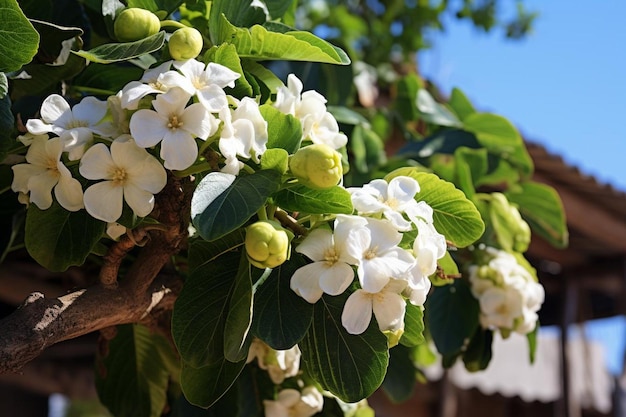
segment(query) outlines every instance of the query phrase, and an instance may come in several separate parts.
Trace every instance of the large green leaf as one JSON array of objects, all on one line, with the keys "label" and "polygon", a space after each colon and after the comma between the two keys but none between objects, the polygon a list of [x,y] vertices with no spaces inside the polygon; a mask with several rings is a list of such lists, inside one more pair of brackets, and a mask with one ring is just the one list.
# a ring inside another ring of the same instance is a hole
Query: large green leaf
[{"label": "large green leaf", "polygon": [[253,58],[259,60],[284,60],[314,62],[348,65],[351,61],[344,51],[309,32],[301,31],[294,31],[283,33],[271,32],[262,26],[257,24],[249,28],[240,28],[231,24],[222,15],[220,32],[216,44],[226,42],[234,44],[240,57],[245,58]]},{"label": "large green leaf", "polygon": [[166,404],[173,353],[167,341],[161,336],[155,334],[142,325],[129,325],[118,326],[115,338],[110,342],[108,356],[97,359],[96,385],[100,400],[116,417],[161,417]]},{"label": "large green leaf", "polygon": [[307,263],[300,254],[293,253],[289,261],[274,269],[268,278],[260,286],[255,293],[255,297],[252,332],[272,348],[278,350],[285,350],[290,348],[300,341],[306,333],[311,323],[313,316],[313,306],[289,288],[291,277],[295,271]]},{"label": "large green leaf", "polygon": [[245,234],[242,229],[238,229],[216,241],[209,242],[199,238],[190,241],[189,250],[189,271],[192,272],[198,267],[212,262],[220,256],[231,251],[243,246]]},{"label": "large green leaf", "polygon": [[409,347],[417,346],[425,341],[423,334],[424,329],[423,310],[422,306],[416,306],[410,303],[407,303],[404,321],[405,323],[405,328],[400,340],[400,344]]},{"label": "large green leaf", "polygon": [[382,384],[387,367],[389,357],[387,343],[387,339],[379,329],[377,323],[373,319],[366,331],[359,335],[351,335],[344,328],[341,322],[341,316],[344,305],[349,294],[346,292],[341,295],[333,297],[325,295],[317,302],[314,309],[313,322],[300,346],[306,370],[323,388],[328,390],[345,402],[355,402],[368,397]]},{"label": "large green leaf", "polygon": [[134,7],[143,8],[149,10],[153,12],[161,11],[165,11],[167,15],[174,11],[177,7],[183,3],[183,0],[128,0],[128,7]]},{"label": "large green leaf", "polygon": [[224,331],[226,319],[229,312],[229,304],[237,282],[233,277],[237,275],[239,261],[242,255],[242,250],[234,250],[196,268],[189,276],[174,306],[172,321],[172,334],[181,357],[189,366],[197,368],[219,363],[224,359]]},{"label": "large green leaf", "polygon": [[459,89],[455,87],[452,91],[448,104],[457,115],[462,121],[466,118],[472,114],[476,113],[475,108],[463,92]]},{"label": "large green leaf", "polygon": [[50,63],[57,59],[63,48],[62,42],[75,37],[83,35],[83,29],[76,27],[65,27],[42,21],[34,20],[30,20],[34,27],[40,35],[40,42],[38,54],[38,57],[44,57],[45,62]]},{"label": "large green leaf", "polygon": [[283,17],[283,16],[295,1],[296,0],[265,0],[264,2],[266,5],[270,15],[271,19],[278,19]]},{"label": "large green leaf", "polygon": [[353,210],[350,193],[345,188],[338,186],[323,190],[314,190],[302,185],[297,185],[281,191],[276,195],[275,200],[276,204],[287,211],[296,211],[311,214],[351,214]]},{"label": "large green leaf", "polygon": [[238,98],[242,98],[246,96],[254,96],[252,87],[246,78],[242,66],[241,61],[234,46],[229,44],[223,44],[219,46],[214,46],[207,51],[204,56],[204,62],[214,62],[222,65],[241,75],[235,82],[235,87],[229,93]]},{"label": "large green leaf", "polygon": [[415,100],[417,109],[420,114],[420,118],[427,122],[441,126],[460,127],[463,125],[455,115],[443,105],[435,101],[434,99],[427,90],[422,88],[418,90]]},{"label": "large green leaf", "polygon": [[138,41],[123,43],[111,43],[98,46],[88,51],[81,50],[74,53],[92,62],[106,64],[116,62],[129,60],[158,50],[163,46],[165,39],[165,32],[161,31],[158,33]]},{"label": "large green leaf", "polygon": [[435,288],[426,301],[425,310],[426,323],[438,351],[445,356],[455,355],[459,353],[464,345],[466,340],[472,337],[479,325],[479,303],[473,296],[467,283],[463,280],[455,280],[453,284]]},{"label": "large green leaf", "polygon": [[250,344],[249,331],[252,323],[253,303],[253,297],[251,273],[252,268],[244,254],[240,259],[239,268],[235,277],[235,282],[229,302],[228,312],[226,316],[224,334],[224,355],[226,359],[232,362],[237,362],[247,358],[248,351]]},{"label": "large green leaf", "polygon": [[407,167],[395,170],[386,177],[387,181],[396,176],[404,175],[409,176],[417,180],[420,186],[420,191],[416,196],[417,200],[426,202],[433,208],[435,228],[457,247],[464,247],[474,242],[482,235],[485,227],[479,212],[471,201],[466,198],[464,194],[451,183],[441,179],[433,174],[418,171],[414,168]]},{"label": "large green leaf", "polygon": [[252,7],[253,0],[213,0],[210,11],[209,20],[209,32],[211,40],[214,44],[218,45],[227,40],[221,37],[224,32],[228,30],[231,25],[244,28],[250,27],[256,24],[261,24],[267,20],[264,11],[258,6]]},{"label": "large green leaf", "polygon": [[268,123],[268,139],[267,148],[280,148],[292,154],[299,149],[302,137],[302,127],[300,121],[295,117],[281,112],[271,105],[266,104],[259,107],[262,116]]},{"label": "large green leaf", "polygon": [[399,403],[408,400],[413,393],[416,383],[416,370],[412,360],[409,348],[400,345],[390,349],[389,365],[382,386],[384,391],[393,403]]},{"label": "large green leaf", "polygon": [[209,241],[217,239],[229,233],[242,225],[265,204],[268,197],[277,191],[280,185],[280,172],[273,170],[262,170],[249,175],[242,175],[236,176],[229,174],[213,172],[204,177],[198,185],[193,195],[191,211],[193,224],[203,238]]},{"label": "large green leaf", "polygon": [[551,187],[547,185],[534,182],[521,182],[519,186],[506,193],[508,199],[519,206],[519,210],[523,217],[529,224],[534,231],[556,247],[563,248],[568,245],[568,232],[565,214],[561,200],[557,192]]},{"label": "large green leaf", "polygon": [[10,72],[19,70],[22,66],[30,62],[37,52],[39,40],[38,34],[21,10],[16,0],[0,0],[0,72]]},{"label": "large green leaf", "polygon": [[245,366],[245,360],[235,363],[222,359],[210,365],[199,368],[195,368],[184,362],[181,377],[181,387],[185,396],[190,403],[203,408],[208,408],[217,402],[233,384]]},{"label": "large green leaf", "polygon": [[488,329],[483,329],[479,327],[468,344],[463,356],[463,361],[467,370],[471,372],[476,372],[486,369],[490,362],[492,357],[492,353],[493,331]]},{"label": "large green leaf", "polygon": [[43,266],[52,271],[63,271],[74,265],[82,265],[89,254],[104,233],[106,224],[101,221],[95,219],[84,210],[73,212],[68,211],[55,202],[48,210],[41,210],[34,205],[30,205],[27,212],[25,231],[25,245],[30,255]]},{"label": "large green leaf", "polygon": [[507,160],[517,167],[525,177],[529,177],[534,168],[532,160],[526,149],[521,136],[513,124],[505,118],[498,115],[487,113],[475,113],[468,115],[463,122],[465,130],[472,132],[476,137],[479,143],[487,149],[490,153],[498,155]]},{"label": "large green leaf", "polygon": [[5,157],[11,145],[13,144],[11,138],[13,134],[14,122],[15,118],[11,110],[12,103],[8,93],[8,83],[5,74],[0,72],[0,160],[4,160]]}]

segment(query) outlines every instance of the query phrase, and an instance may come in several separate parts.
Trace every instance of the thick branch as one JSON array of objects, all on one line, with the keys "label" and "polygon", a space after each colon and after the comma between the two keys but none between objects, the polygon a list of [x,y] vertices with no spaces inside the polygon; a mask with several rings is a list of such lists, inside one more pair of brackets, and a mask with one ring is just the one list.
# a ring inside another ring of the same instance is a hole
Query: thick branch
[{"label": "thick branch", "polygon": [[140,295],[122,288],[114,289],[98,286],[81,290],[56,298],[46,298],[40,293],[33,293],[22,306],[11,315],[0,321],[0,373],[19,370],[22,366],[39,355],[47,347],[55,343],[89,333],[103,328],[120,324],[141,322],[147,318],[150,313],[171,309],[181,286],[180,279],[172,276],[160,276],[144,294]]}]

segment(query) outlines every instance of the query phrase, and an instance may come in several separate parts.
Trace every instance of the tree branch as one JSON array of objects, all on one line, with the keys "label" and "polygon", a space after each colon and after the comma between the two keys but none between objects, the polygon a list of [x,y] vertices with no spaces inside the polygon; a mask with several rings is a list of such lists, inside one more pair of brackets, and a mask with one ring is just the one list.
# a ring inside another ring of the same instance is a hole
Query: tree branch
[{"label": "tree branch", "polygon": [[182,285],[180,278],[173,276],[160,276],[142,296],[123,288],[113,289],[101,286],[97,286],[73,292],[57,298],[46,298],[40,293],[33,293],[20,308],[0,322],[0,373],[19,370],[22,366],[36,357],[47,347],[61,341],[74,338],[103,328],[120,324],[137,323],[146,320],[149,314],[171,309]]}]

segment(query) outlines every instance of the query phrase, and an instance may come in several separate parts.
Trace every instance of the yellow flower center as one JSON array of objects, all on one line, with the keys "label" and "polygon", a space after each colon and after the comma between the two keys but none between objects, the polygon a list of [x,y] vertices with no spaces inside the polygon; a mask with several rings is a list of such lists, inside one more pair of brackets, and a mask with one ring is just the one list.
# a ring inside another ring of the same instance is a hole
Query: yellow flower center
[{"label": "yellow flower center", "polygon": [[338,262],[339,258],[339,256],[336,252],[334,248],[330,248],[325,251],[324,255],[324,259],[327,265],[331,266]]},{"label": "yellow flower center", "polygon": [[67,125],[67,129],[72,129],[82,127],[87,127],[88,125],[89,124],[84,121],[75,119],[72,119]]},{"label": "yellow flower center", "polygon": [[376,246],[371,248],[369,248],[366,252],[365,250],[364,257],[365,259],[370,260],[377,257],[377,253],[378,247]]},{"label": "yellow flower center", "polygon": [[117,186],[123,186],[126,182],[128,178],[128,174],[124,168],[120,168],[118,167],[113,170],[111,181]]},{"label": "yellow flower center", "polygon": [[158,81],[154,81],[148,83],[149,86],[157,90],[165,92],[166,91],[166,87],[160,82]]},{"label": "yellow flower center", "polygon": [[172,115],[171,117],[170,115],[169,121],[167,125],[167,127],[173,130],[175,130],[178,128],[183,126],[183,122],[179,120],[177,115]]}]

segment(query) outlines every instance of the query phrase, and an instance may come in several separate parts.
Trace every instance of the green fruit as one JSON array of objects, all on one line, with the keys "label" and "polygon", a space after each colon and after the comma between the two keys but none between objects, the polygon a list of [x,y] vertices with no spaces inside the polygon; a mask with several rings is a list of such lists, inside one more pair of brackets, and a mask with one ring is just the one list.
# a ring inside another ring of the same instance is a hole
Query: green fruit
[{"label": "green fruit", "polygon": [[201,52],[203,45],[203,39],[201,33],[194,28],[188,27],[186,28],[181,28],[175,31],[171,36],[169,40],[168,46],[171,57],[175,60],[186,60],[196,58]]},{"label": "green fruit", "polygon": [[293,175],[298,178],[300,183],[314,189],[326,189],[337,185],[341,179],[343,174],[343,170],[341,162],[341,155],[328,145],[322,144],[314,144],[300,149],[289,159],[289,167]]},{"label": "green fruit", "polygon": [[122,42],[130,42],[140,40],[153,35],[160,31],[160,19],[154,14],[147,10],[139,8],[127,8],[120,13],[116,18],[114,22],[114,33],[117,39]]},{"label": "green fruit", "polygon": [[278,222],[269,220],[262,220],[251,225],[246,229],[245,246],[249,261],[253,265],[259,268],[274,268],[282,264],[289,258],[290,252],[290,242],[293,235],[287,232]]}]

